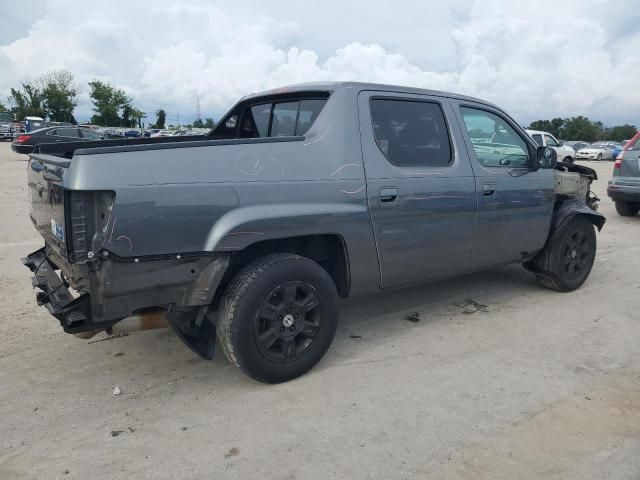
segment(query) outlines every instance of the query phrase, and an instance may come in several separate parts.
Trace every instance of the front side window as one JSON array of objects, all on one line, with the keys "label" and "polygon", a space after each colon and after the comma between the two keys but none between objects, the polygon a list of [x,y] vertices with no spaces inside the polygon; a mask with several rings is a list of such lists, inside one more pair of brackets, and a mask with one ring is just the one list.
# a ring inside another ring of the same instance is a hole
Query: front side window
[{"label": "front side window", "polygon": [[529,156],[526,142],[502,117],[487,111],[466,107],[461,107],[461,111],[477,160],[481,165],[489,167],[526,167],[529,163]]},{"label": "front side window", "polygon": [[379,148],[390,163],[397,166],[411,166],[444,167],[451,163],[451,144],[443,112],[437,103],[407,100],[383,99],[372,99],[371,104],[371,114],[375,140]]},{"label": "front side window", "polygon": [[545,135],[545,139],[548,147],[555,147],[559,146],[558,142],[552,137],[549,135]]}]

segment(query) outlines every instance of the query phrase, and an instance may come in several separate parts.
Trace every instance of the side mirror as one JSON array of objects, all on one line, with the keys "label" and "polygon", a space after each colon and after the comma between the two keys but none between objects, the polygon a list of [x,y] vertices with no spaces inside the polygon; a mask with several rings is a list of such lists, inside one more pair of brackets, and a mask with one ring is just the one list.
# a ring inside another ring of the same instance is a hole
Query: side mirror
[{"label": "side mirror", "polygon": [[536,152],[536,157],[532,163],[532,169],[535,171],[539,169],[551,169],[556,167],[557,161],[557,154],[555,150],[549,147],[539,147]]},{"label": "side mirror", "polygon": [[564,142],[562,141],[558,141],[558,146],[563,146],[564,144]]}]

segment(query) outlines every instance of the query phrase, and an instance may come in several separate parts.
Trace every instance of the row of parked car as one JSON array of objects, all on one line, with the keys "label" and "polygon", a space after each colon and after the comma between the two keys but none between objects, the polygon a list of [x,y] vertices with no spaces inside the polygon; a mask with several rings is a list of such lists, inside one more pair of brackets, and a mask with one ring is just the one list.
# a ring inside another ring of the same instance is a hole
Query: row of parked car
[{"label": "row of parked car", "polygon": [[169,136],[200,135],[199,133],[185,130],[152,130],[142,131],[133,129],[129,130],[121,130],[84,125],[77,126],[70,124],[57,124],[28,132],[19,133],[13,138],[12,149],[15,153],[27,154],[31,153],[37,144],[77,141],[90,141],[146,137]]},{"label": "row of parked car", "polygon": [[558,155],[558,159],[568,163],[572,163],[576,160],[607,160],[611,161],[615,160],[629,141],[628,139],[621,143],[610,141],[600,141],[592,143],[577,140],[573,141],[564,141],[559,140],[551,134],[547,132],[532,130],[527,130],[527,133],[541,146],[547,146],[553,148]]}]

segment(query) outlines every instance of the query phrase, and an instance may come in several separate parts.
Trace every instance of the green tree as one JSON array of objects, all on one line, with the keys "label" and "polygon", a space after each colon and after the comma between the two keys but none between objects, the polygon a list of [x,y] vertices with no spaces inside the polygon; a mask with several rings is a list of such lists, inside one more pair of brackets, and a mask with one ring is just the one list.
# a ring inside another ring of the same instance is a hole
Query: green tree
[{"label": "green tree", "polygon": [[632,125],[627,124],[623,125],[615,126],[607,130],[607,135],[608,139],[615,141],[620,142],[624,140],[632,138],[638,131],[636,127]]},{"label": "green tree", "polygon": [[555,118],[551,120],[537,120],[532,122],[528,128],[532,130],[538,130],[550,133],[557,138],[562,138],[564,133],[563,128],[565,120],[561,118]]},{"label": "green tree", "polygon": [[0,104],[0,112],[5,112],[9,110],[1,101]]},{"label": "green tree", "polygon": [[156,121],[154,127],[157,129],[165,129],[166,113],[164,109],[160,109],[156,111]]},{"label": "green tree", "polygon": [[205,128],[202,119],[198,118],[193,123],[193,127],[196,128]]},{"label": "green tree", "polygon": [[593,142],[599,139],[603,133],[602,122],[592,122],[589,118],[582,116],[577,116],[566,119],[563,128],[563,137],[568,140],[580,140],[589,142]]},{"label": "green tree", "polygon": [[46,117],[46,111],[44,106],[45,98],[41,89],[40,89],[31,83],[22,83],[22,90],[17,90],[11,87],[11,96],[16,105],[12,110],[16,117],[19,121],[23,120],[26,116],[38,116],[43,118]]},{"label": "green tree", "polygon": [[89,83],[90,89],[90,96],[94,105],[93,109],[96,113],[91,118],[91,123],[107,126],[129,126],[134,118],[134,108],[131,104],[132,100],[128,97],[124,91],[101,81],[96,80]]},{"label": "green tree", "polygon": [[215,127],[215,123],[213,119],[214,118],[208,117],[206,119],[205,117],[204,128],[211,128],[211,129]]},{"label": "green tree", "polygon": [[50,72],[36,79],[36,84],[40,84],[43,92],[44,100],[44,106],[47,115],[51,121],[62,121],[76,123],[73,115],[73,111],[77,104],[76,99],[77,91],[74,85],[74,76],[70,71],[62,69]]},{"label": "green tree", "polygon": [[550,121],[548,120],[536,120],[529,125],[528,129],[534,130],[545,131],[550,131],[550,130],[552,126]]}]

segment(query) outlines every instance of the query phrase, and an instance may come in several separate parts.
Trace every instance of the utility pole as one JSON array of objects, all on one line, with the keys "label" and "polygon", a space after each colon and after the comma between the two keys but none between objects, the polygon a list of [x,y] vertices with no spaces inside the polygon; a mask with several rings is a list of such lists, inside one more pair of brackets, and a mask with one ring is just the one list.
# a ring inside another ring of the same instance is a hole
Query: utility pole
[{"label": "utility pole", "polygon": [[199,95],[197,98],[196,107],[196,120],[201,120],[201,108],[199,99]]}]

